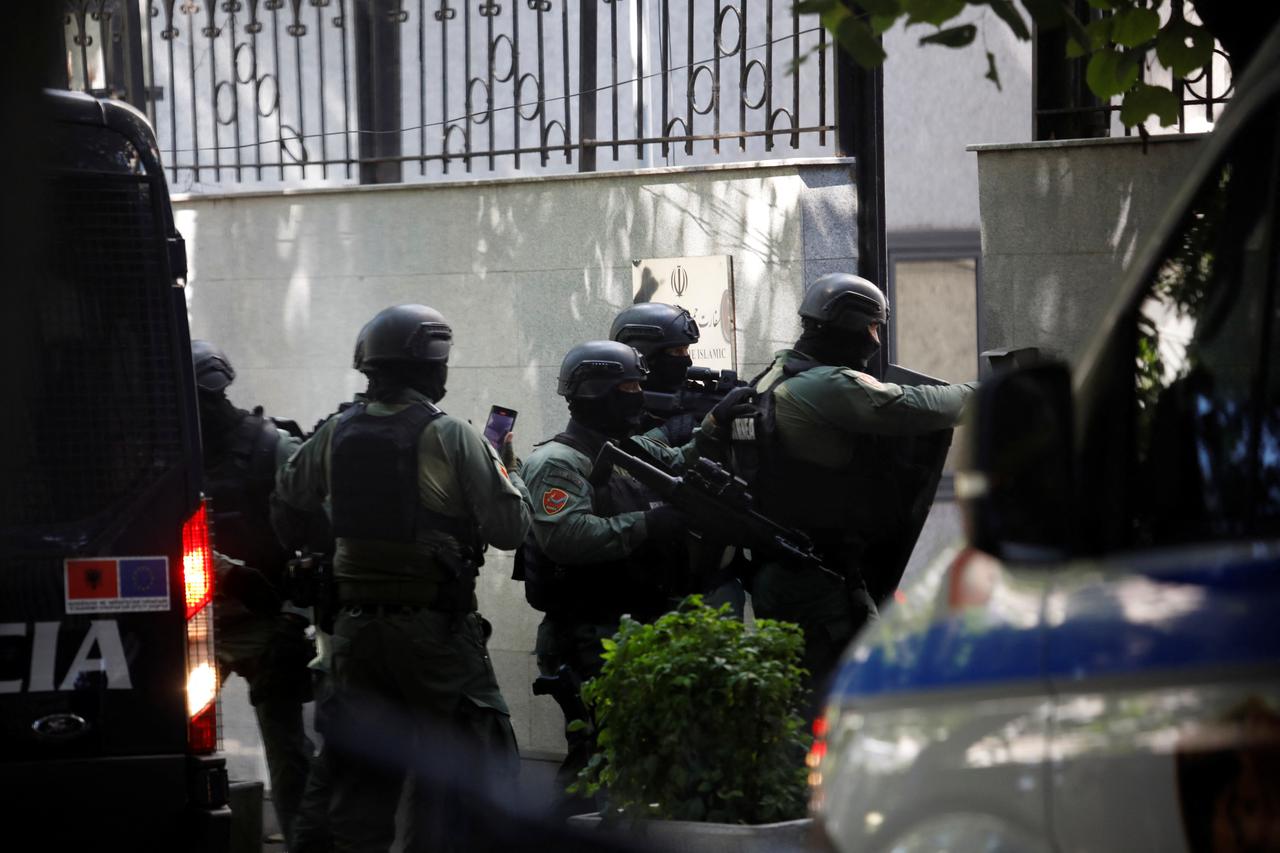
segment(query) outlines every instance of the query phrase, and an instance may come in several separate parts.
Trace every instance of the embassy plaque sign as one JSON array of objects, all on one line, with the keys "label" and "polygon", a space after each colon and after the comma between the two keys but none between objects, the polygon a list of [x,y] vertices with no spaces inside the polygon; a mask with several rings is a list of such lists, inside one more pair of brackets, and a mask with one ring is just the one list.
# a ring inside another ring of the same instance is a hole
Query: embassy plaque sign
[{"label": "embassy plaque sign", "polygon": [[698,324],[700,331],[700,341],[689,349],[694,365],[720,370],[736,370],[736,346],[734,338],[734,302],[732,258],[727,255],[633,260],[633,302],[661,302],[680,306],[688,310]]}]

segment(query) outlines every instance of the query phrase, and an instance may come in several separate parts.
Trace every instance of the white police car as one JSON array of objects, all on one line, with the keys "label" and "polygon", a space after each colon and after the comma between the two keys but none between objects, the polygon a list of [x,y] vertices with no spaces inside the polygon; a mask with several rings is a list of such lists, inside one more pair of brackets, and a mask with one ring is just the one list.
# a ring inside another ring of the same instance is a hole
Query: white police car
[{"label": "white police car", "polygon": [[1158,233],[1073,378],[1063,365],[1043,364],[996,375],[979,392],[970,465],[956,485],[966,506],[969,544],[943,556],[914,580],[904,599],[849,648],[833,687],[811,759],[814,813],[827,841],[839,851],[1010,850],[1280,850],[1280,70],[1280,30],[1267,40]]}]

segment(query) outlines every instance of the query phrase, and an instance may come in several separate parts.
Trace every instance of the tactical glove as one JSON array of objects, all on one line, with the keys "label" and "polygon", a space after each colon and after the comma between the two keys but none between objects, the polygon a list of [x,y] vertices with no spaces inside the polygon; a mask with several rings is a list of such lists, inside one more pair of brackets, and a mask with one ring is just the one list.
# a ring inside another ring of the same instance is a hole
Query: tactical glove
[{"label": "tactical glove", "polygon": [[684,533],[689,527],[687,516],[674,506],[664,504],[644,512],[647,534],[647,541],[666,541],[674,538]]},{"label": "tactical glove", "polygon": [[732,423],[735,419],[753,414],[757,409],[749,400],[756,390],[750,386],[742,386],[729,391],[721,401],[712,409],[704,423],[704,430],[709,426],[712,436],[719,441],[727,440],[731,433]]}]

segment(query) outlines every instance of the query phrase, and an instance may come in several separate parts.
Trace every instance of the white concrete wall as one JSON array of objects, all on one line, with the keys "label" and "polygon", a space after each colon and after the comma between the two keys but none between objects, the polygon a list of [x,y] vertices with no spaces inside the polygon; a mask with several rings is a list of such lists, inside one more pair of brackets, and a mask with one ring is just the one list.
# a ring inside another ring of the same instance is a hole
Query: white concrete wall
[{"label": "white concrete wall", "polygon": [[[190,269],[188,289],[192,335],[215,341],[226,350],[239,375],[229,394],[242,407],[261,403],[268,412],[311,425],[364,384],[349,364],[355,335],[366,320],[386,305],[420,301],[442,310],[456,331],[445,410],[481,425],[492,402],[520,410],[515,442],[521,455],[562,428],[568,412],[554,388],[563,353],[579,341],[606,336],[613,315],[630,301],[632,258],[722,254],[732,255],[736,281],[737,343],[743,373],[756,371],[799,334],[796,310],[805,282],[830,270],[856,268],[855,201],[848,162],[830,160],[801,164],[683,170],[479,183],[266,194],[231,198],[192,196],[176,198],[177,223],[187,242]],[[490,649],[523,750],[561,752],[560,714],[551,699],[529,693],[536,670],[532,652],[538,614],[524,602],[522,588],[511,579],[509,554],[491,554],[480,581],[481,606],[496,628]]]},{"label": "white concrete wall", "polygon": [[980,350],[1031,345],[1070,362],[1080,355],[1137,252],[1151,233],[1200,147],[1201,136],[1154,137],[1145,147],[1138,138],[1036,143],[1014,146],[978,146],[984,275]]}]

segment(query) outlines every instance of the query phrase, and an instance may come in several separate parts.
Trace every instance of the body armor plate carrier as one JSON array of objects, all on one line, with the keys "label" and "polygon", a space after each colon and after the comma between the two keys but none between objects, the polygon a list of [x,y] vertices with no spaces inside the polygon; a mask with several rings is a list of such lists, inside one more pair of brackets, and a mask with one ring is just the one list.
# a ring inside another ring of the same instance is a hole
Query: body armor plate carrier
[{"label": "body armor plate carrier", "polygon": [[444,533],[456,540],[464,553],[479,566],[482,548],[476,523],[438,513],[420,505],[418,478],[418,444],[422,430],[444,413],[428,401],[411,405],[390,416],[370,415],[362,401],[342,412],[333,433],[330,455],[330,483],[333,533],[336,537],[406,543],[423,541],[423,533],[432,530]]}]

